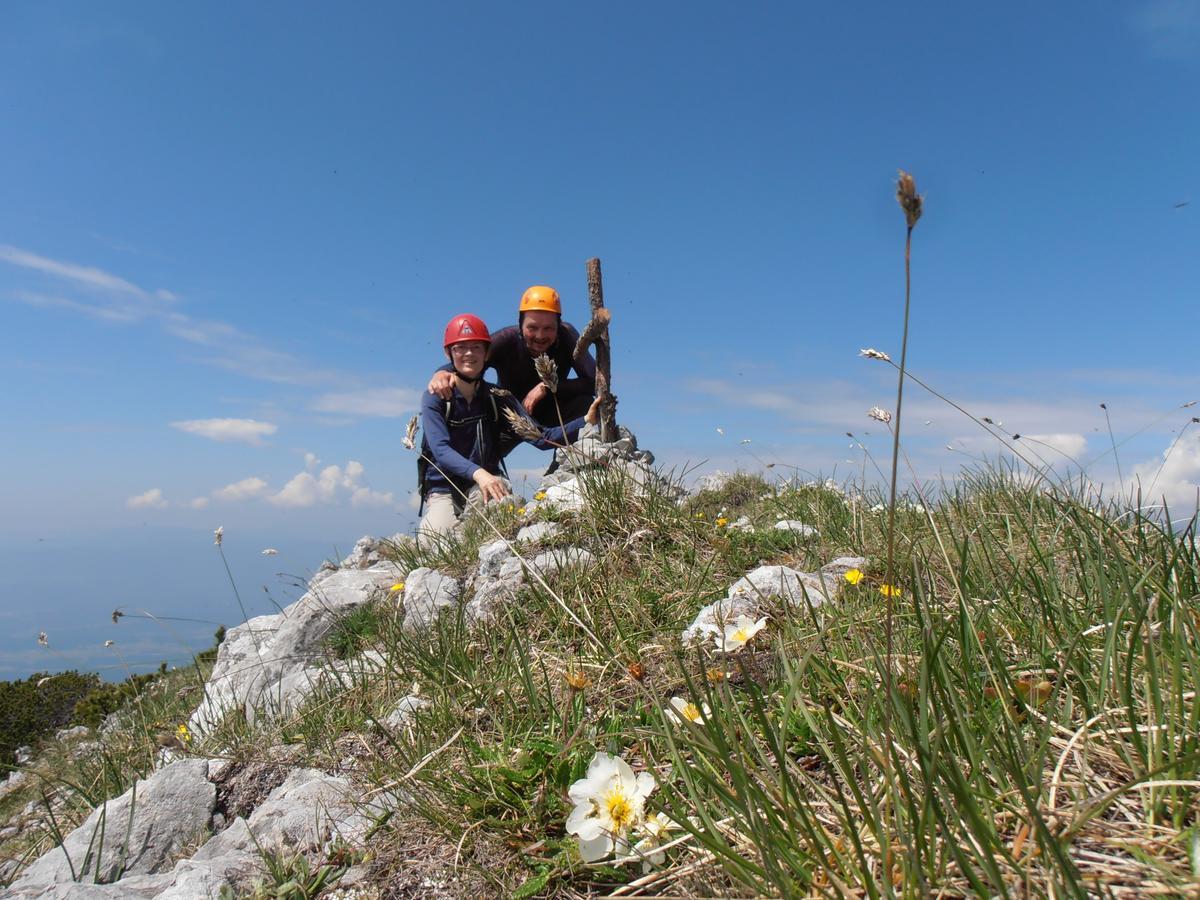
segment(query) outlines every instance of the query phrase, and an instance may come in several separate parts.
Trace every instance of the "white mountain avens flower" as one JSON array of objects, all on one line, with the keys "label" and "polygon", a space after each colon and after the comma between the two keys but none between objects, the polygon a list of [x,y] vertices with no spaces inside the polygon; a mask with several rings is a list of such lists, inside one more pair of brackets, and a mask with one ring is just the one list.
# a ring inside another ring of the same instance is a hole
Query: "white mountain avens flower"
[{"label": "white mountain avens flower", "polygon": [[678,725],[690,724],[702,724],[712,712],[706,704],[696,704],[684,698],[676,696],[670,699],[667,711],[668,715]]},{"label": "white mountain avens flower", "polygon": [[615,852],[627,853],[629,848],[627,837],[631,829],[643,823],[645,800],[655,787],[653,776],[646,772],[635,774],[622,758],[598,751],[589,764],[586,777],[572,784],[567,794],[575,806],[566,823],[566,831],[578,838],[581,858],[586,862],[593,862],[604,858]]},{"label": "white mountain avens flower", "polygon": [[48,646],[48,638],[46,632],[40,630],[37,640],[39,645],[44,646]]},{"label": "white mountain avens flower", "polygon": [[728,653],[737,652],[755,635],[765,627],[768,617],[763,617],[756,621],[745,615],[740,615],[736,622],[724,625],[724,632],[713,636],[718,650]]},{"label": "white mountain avens flower", "polygon": [[664,864],[666,855],[660,848],[669,841],[669,831],[679,828],[677,824],[668,817],[660,813],[648,814],[639,827],[639,832],[645,836],[634,845],[633,851],[642,858],[643,871],[647,872],[654,866]]}]

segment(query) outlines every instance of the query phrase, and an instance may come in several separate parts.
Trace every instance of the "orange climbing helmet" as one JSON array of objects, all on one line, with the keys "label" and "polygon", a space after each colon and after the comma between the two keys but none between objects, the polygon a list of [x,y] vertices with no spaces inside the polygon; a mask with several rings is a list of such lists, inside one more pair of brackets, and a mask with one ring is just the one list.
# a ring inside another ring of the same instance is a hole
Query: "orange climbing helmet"
[{"label": "orange climbing helmet", "polygon": [[543,285],[535,285],[528,288],[522,296],[519,307],[519,313],[530,311],[545,311],[561,315],[561,304],[558,292],[551,287]]},{"label": "orange climbing helmet", "polygon": [[448,349],[453,344],[479,341],[490,345],[491,339],[487,326],[480,318],[472,314],[460,314],[451,319],[446,327],[444,335],[444,348]]}]

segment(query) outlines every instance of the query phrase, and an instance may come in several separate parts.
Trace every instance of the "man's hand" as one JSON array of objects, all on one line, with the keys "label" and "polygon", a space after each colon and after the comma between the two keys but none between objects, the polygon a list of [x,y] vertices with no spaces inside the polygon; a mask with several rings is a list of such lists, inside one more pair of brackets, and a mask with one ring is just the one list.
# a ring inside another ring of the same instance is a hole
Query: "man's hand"
[{"label": "man's hand", "polygon": [[501,499],[510,493],[507,485],[503,479],[481,468],[473,475],[473,479],[479,488],[484,502]]},{"label": "man's hand", "polygon": [[548,392],[545,384],[539,383],[526,395],[523,401],[523,405],[527,412],[532,412],[536,405],[542,401]]},{"label": "man's hand", "polygon": [[598,396],[593,401],[586,413],[584,418],[586,423],[593,426],[598,424],[601,404],[603,398]]},{"label": "man's hand", "polygon": [[453,397],[454,374],[443,370],[438,370],[431,379],[427,387],[428,391],[443,400],[449,400]]}]

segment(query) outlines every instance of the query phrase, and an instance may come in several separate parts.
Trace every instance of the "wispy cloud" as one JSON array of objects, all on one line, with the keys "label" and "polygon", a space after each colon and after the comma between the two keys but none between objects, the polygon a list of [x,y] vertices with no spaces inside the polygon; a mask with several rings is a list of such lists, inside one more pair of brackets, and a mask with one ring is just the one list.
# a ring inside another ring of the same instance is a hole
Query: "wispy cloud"
[{"label": "wispy cloud", "polygon": [[1181,59],[1193,57],[1200,53],[1200,0],[1152,0],[1141,5],[1130,14],[1130,20],[1135,30],[1145,42],[1147,49],[1152,56],[1167,59]]},{"label": "wispy cloud", "polygon": [[261,447],[264,443],[263,438],[275,434],[277,430],[276,425],[251,419],[222,418],[170,422],[170,426],[181,431],[221,442],[238,442]]},{"label": "wispy cloud", "polygon": [[377,387],[351,392],[321,394],[315,399],[311,406],[314,411],[341,415],[367,417],[402,417],[410,414],[420,406],[420,391],[399,387]]},{"label": "wispy cloud", "polygon": [[133,283],[98,268],[55,260],[8,245],[0,245],[0,260],[22,268],[30,269],[62,279],[70,281],[87,288],[149,299],[150,293]]},{"label": "wispy cloud", "polygon": [[[356,380],[347,374],[313,365],[291,354],[274,349],[257,337],[225,322],[191,316],[176,308],[183,302],[178,296],[165,288],[147,289],[119,276],[98,268],[50,258],[9,245],[0,245],[0,263],[6,263],[36,277],[52,279],[61,289],[53,291],[18,287],[2,295],[7,299],[43,309],[58,309],[119,325],[155,322],[167,334],[208,351],[199,359],[203,363],[252,378],[284,384],[316,387],[351,384]],[[64,296],[65,288],[69,288],[79,296]]]},{"label": "wispy cloud", "polygon": [[160,509],[168,506],[168,501],[164,498],[163,491],[159,488],[153,488],[141,494],[131,497],[126,500],[126,506],[131,509]]}]

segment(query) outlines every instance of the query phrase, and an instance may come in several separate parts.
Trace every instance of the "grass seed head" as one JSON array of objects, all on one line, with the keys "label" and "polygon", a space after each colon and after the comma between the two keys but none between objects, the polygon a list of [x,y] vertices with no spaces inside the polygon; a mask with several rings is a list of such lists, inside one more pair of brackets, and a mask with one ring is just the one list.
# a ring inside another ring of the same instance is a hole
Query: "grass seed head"
[{"label": "grass seed head", "polygon": [[535,358],[534,364],[537,373],[542,382],[552,393],[556,393],[558,385],[558,372],[556,362],[544,353]]},{"label": "grass seed head", "polygon": [[414,414],[410,419],[406,427],[406,431],[402,441],[405,448],[411,450],[415,448],[415,441],[418,429],[419,417]]},{"label": "grass seed head", "polygon": [[906,223],[909,229],[913,228],[922,215],[923,207],[923,196],[916,194],[915,182],[911,174],[900,170],[897,184],[897,199],[905,213]]},{"label": "grass seed head", "polygon": [[505,408],[504,413],[515,434],[524,440],[536,441],[542,439],[542,431],[528,419],[523,417],[511,408]]}]

